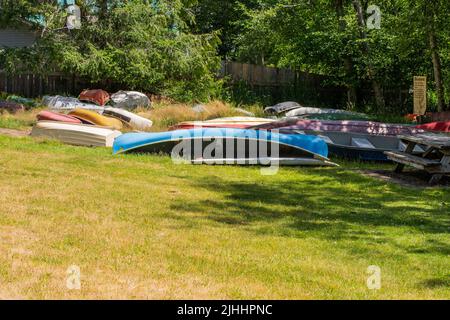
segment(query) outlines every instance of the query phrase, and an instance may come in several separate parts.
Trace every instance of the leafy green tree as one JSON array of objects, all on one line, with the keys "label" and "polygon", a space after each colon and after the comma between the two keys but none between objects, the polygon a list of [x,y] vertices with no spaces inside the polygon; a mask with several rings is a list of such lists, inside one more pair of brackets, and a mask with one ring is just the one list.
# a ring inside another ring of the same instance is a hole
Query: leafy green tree
[{"label": "leafy green tree", "polygon": [[258,0],[194,0],[190,2],[191,10],[195,17],[195,22],[191,26],[193,31],[200,34],[218,32],[221,42],[218,49],[219,55],[224,58],[233,59],[236,49],[234,40],[238,37],[241,31],[240,26],[241,20],[245,18],[242,5],[249,8],[254,8],[258,2]]},{"label": "leafy green tree", "polygon": [[68,30],[64,29],[67,13],[55,4],[49,4],[39,12],[45,17],[46,25],[41,31],[41,35],[34,48],[23,50],[11,50],[4,54],[4,64],[11,72],[32,71],[41,74],[57,69],[89,79],[93,82],[106,84],[111,83],[120,84],[124,88],[140,90],[168,95],[183,100],[206,100],[220,89],[220,84],[214,77],[220,65],[220,60],[216,54],[218,39],[214,34],[192,34],[187,27],[183,4],[180,0],[170,0],[149,1],[141,0],[119,1],[99,1],[78,1],[83,13],[81,29]]},{"label": "leafy green tree", "polygon": [[242,61],[284,67],[289,67],[326,75],[336,84],[348,87],[348,105],[356,105],[357,90],[371,86],[378,112],[385,112],[386,89],[411,86],[413,75],[424,74],[433,75],[436,85],[437,106],[439,110],[445,109],[445,90],[448,86],[450,69],[447,62],[449,61],[450,2],[441,0],[431,2],[423,0],[378,0],[377,4],[381,10],[381,28],[367,28],[372,13],[368,10],[370,2],[365,0],[317,0],[313,1],[297,0],[284,0],[280,1],[260,0],[257,8],[249,8],[245,10],[246,18],[241,20],[242,31],[236,41],[238,58]]}]

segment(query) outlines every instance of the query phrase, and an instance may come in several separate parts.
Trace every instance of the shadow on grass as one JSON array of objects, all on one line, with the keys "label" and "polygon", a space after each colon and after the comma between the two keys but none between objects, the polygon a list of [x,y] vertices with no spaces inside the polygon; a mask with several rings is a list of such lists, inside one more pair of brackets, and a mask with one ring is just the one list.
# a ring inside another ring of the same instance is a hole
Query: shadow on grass
[{"label": "shadow on grass", "polygon": [[420,286],[431,289],[445,288],[449,288],[450,286],[450,274],[446,276],[441,278],[435,278],[426,280],[420,283]]},{"label": "shadow on grass", "polygon": [[[442,207],[432,208],[424,195],[420,195],[420,191],[393,186],[388,186],[384,183],[371,178],[365,177],[356,172],[336,169],[338,170],[313,170],[303,171],[299,179],[295,179],[298,174],[294,169],[286,182],[277,177],[272,180],[256,180],[252,182],[230,182],[218,177],[206,182],[203,178],[190,178],[190,183],[210,191],[220,191],[225,195],[225,199],[217,200],[184,201],[174,202],[170,208],[177,212],[195,212],[216,222],[232,226],[260,225],[255,231],[260,234],[270,233],[283,236],[298,237],[310,236],[330,240],[362,240],[366,243],[381,244],[393,240],[390,232],[387,236],[381,227],[404,227],[427,234],[440,234],[449,233],[450,227],[447,203]],[[429,243],[423,250],[430,252],[448,253],[446,245],[438,243]],[[420,208],[414,204],[421,202]]]}]

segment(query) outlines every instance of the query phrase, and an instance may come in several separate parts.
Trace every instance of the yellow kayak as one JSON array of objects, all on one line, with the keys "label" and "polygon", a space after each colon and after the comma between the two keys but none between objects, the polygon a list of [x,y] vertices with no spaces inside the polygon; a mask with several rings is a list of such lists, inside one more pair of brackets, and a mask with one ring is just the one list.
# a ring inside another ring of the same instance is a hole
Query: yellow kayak
[{"label": "yellow kayak", "polygon": [[109,127],[113,128],[117,130],[120,130],[124,127],[121,121],[117,119],[101,115],[93,111],[89,110],[78,108],[69,113],[69,115],[77,118],[84,122],[100,126]]}]

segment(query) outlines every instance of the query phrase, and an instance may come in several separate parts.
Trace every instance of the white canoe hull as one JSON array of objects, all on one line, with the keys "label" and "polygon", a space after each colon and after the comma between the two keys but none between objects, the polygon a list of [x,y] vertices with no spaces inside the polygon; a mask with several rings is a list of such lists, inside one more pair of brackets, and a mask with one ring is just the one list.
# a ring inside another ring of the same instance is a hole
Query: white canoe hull
[{"label": "white canoe hull", "polygon": [[146,131],[150,129],[153,125],[152,121],[136,114],[123,109],[118,108],[106,107],[102,115],[116,118],[120,120],[133,129],[142,131]]}]

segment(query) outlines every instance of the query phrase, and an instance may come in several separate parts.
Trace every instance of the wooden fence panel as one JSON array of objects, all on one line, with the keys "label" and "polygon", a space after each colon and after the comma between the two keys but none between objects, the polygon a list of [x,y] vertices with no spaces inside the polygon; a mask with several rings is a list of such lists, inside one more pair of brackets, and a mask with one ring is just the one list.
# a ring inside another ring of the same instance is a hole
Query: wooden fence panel
[{"label": "wooden fence panel", "polygon": [[[218,76],[222,78],[227,77],[233,89],[238,83],[245,83],[253,96],[262,96],[266,104],[289,100],[294,100],[306,105],[330,107],[344,107],[346,103],[346,88],[326,84],[327,77],[289,69],[281,69],[235,62],[223,61]],[[123,89],[120,85],[108,82],[101,84],[93,84],[86,80],[75,76],[55,72],[47,76],[40,76],[31,74],[17,75],[9,75],[0,70],[0,91],[21,95],[27,97],[36,97],[45,95],[66,94],[77,96],[83,89],[92,88],[101,88],[112,91]],[[408,93],[402,94],[401,88],[384,91],[388,101],[396,105],[402,105],[406,111],[410,103]],[[361,90],[359,100],[361,104],[369,103],[373,96],[370,90]],[[247,95],[245,91],[239,95]]]}]

